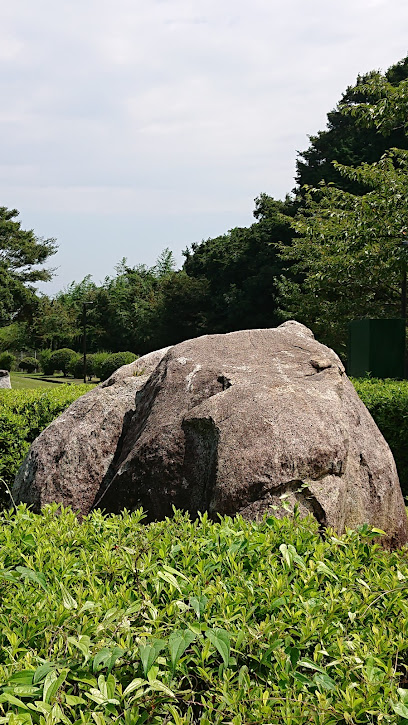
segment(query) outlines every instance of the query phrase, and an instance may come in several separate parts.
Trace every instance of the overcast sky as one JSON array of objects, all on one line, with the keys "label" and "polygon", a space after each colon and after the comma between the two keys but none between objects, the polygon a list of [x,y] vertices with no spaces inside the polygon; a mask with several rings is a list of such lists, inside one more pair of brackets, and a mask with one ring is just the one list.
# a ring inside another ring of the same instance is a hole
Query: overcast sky
[{"label": "overcast sky", "polygon": [[36,0],[15,0],[1,3],[0,14],[0,205],[19,209],[23,228],[33,228],[37,235],[56,238],[60,248],[52,263],[59,268],[54,281],[41,288],[50,294],[90,273],[98,284],[124,256],[130,264],[152,264],[164,247],[170,247],[181,265],[181,250],[191,243],[252,222],[253,200],[262,191],[280,199],[293,188],[296,151],[306,149],[309,135],[325,127],[326,116],[360,72],[387,68],[408,53],[408,0],[250,0]]}]

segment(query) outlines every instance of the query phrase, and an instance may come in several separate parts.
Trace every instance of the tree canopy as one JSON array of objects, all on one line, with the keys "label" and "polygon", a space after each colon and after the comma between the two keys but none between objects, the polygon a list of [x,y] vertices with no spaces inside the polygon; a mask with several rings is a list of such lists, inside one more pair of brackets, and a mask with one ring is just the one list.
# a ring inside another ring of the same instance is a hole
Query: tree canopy
[{"label": "tree canopy", "polygon": [[405,149],[407,144],[408,118],[408,56],[393,66],[384,74],[378,71],[359,78],[359,86],[363,97],[356,98],[354,103],[348,105],[342,101],[340,105],[341,112],[350,118],[356,119],[360,128],[371,129],[380,134],[386,139],[398,139],[399,143],[394,144]]},{"label": "tree canopy", "polygon": [[236,227],[226,234],[193,245],[184,252],[185,257],[184,270],[189,277],[205,281],[208,293],[205,300],[205,312],[208,332],[223,332],[254,327],[271,327],[278,323],[276,282],[284,268],[273,243],[280,241],[288,244],[293,234],[289,223],[296,209],[293,202],[289,197],[284,201],[278,201],[262,193],[255,201],[254,215],[257,221],[248,228]]},{"label": "tree canopy", "polygon": [[408,56],[393,66],[385,73],[374,71],[358,77],[354,86],[349,86],[334,109],[327,114],[327,128],[310,137],[310,147],[298,155],[296,180],[300,191],[303,185],[316,186],[323,180],[327,183],[334,182],[339,188],[356,193],[365,193],[360,181],[342,175],[332,162],[336,161],[345,165],[356,167],[362,163],[375,163],[391,147],[408,148],[408,138],[406,132],[408,120]]},{"label": "tree canopy", "polygon": [[340,175],[369,189],[364,195],[357,195],[322,182],[317,188],[311,187],[305,190],[304,204],[293,221],[293,227],[297,234],[289,246],[280,245],[282,259],[292,264],[292,270],[301,276],[302,281],[297,283],[286,278],[281,279],[281,300],[284,305],[283,315],[294,317],[311,326],[320,338],[341,352],[345,352],[346,330],[347,324],[352,318],[367,317],[394,317],[400,315],[401,283],[408,252],[402,243],[408,230],[408,152],[396,149],[387,153],[377,163],[361,165],[355,168],[336,163],[336,169]]},{"label": "tree canopy", "polygon": [[17,219],[19,212],[15,209],[10,210],[5,207],[0,207],[0,326],[8,324],[18,316],[23,317],[30,312],[35,301],[35,290],[33,282],[50,280],[53,271],[42,266],[57,250],[55,239],[43,239],[36,237],[32,230],[26,231],[21,228],[21,224]]}]

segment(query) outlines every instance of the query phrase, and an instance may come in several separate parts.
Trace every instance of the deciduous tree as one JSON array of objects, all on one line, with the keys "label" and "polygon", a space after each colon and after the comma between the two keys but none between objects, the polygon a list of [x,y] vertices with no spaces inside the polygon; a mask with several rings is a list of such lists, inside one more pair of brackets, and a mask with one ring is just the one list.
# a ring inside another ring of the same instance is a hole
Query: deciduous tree
[{"label": "deciduous tree", "polygon": [[363,164],[356,168],[335,164],[337,170],[342,176],[371,190],[362,195],[351,194],[332,185],[322,184],[317,188],[307,188],[304,203],[293,222],[293,227],[297,234],[290,246],[280,245],[281,259],[292,264],[292,270],[300,274],[303,282],[297,283],[284,278],[280,281],[284,316],[292,316],[310,326],[321,339],[341,352],[345,351],[347,322],[354,318],[400,316],[401,282],[408,252],[402,243],[408,231],[408,151],[394,149],[374,164]]}]

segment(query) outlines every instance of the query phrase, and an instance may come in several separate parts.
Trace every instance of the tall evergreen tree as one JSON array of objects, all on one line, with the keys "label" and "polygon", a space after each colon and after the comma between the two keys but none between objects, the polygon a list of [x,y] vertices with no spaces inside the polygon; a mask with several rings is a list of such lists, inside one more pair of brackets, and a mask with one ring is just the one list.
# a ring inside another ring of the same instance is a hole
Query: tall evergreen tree
[{"label": "tall evergreen tree", "polygon": [[[393,147],[408,149],[408,137],[406,133],[406,124],[408,120],[407,102],[401,104],[403,119],[396,109],[396,99],[407,96],[408,70],[408,56],[384,73],[374,71],[358,77],[355,85],[348,87],[334,110],[327,114],[327,128],[310,137],[310,146],[298,156],[296,181],[300,188],[307,185],[316,187],[323,180],[327,183],[334,183],[338,188],[355,193],[362,193],[366,190],[361,181],[343,176],[333,164],[335,160],[344,165],[355,167],[364,162],[371,163],[377,162],[387,150]],[[386,105],[390,111],[384,114]],[[385,122],[392,114],[391,122]]]},{"label": "tall evergreen tree", "polygon": [[293,234],[290,222],[296,208],[294,202],[288,198],[283,202],[275,200],[265,194],[261,194],[255,201],[254,216],[258,221],[248,228],[234,228],[226,234],[193,245],[184,252],[185,257],[184,270],[190,278],[201,280],[206,283],[206,292],[204,313],[208,332],[226,332],[239,329],[274,326],[278,321],[276,295],[276,281],[282,272],[283,266],[273,243],[280,241],[288,244]]},{"label": "tall evergreen tree", "polygon": [[7,325],[18,317],[22,318],[30,315],[36,303],[34,282],[50,280],[53,271],[42,266],[57,250],[55,239],[44,239],[36,237],[32,230],[25,231],[21,228],[21,224],[17,219],[19,212],[15,209],[10,210],[5,207],[0,207],[0,326]]}]

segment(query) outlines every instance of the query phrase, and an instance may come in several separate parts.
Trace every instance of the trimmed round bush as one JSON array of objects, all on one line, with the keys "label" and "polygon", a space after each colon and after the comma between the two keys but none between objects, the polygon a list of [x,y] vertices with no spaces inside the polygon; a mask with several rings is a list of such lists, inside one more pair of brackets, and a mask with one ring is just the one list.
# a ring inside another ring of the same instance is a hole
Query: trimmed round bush
[{"label": "trimmed round bush", "polygon": [[37,370],[39,366],[39,362],[36,358],[27,356],[29,357],[25,357],[19,362],[18,367],[22,370],[27,371],[25,372],[31,373]]},{"label": "trimmed round bush", "polygon": [[86,362],[86,373],[88,378],[91,378],[94,374],[94,363],[93,365],[94,359],[94,354],[92,353],[87,355]]},{"label": "trimmed round bush", "polygon": [[92,354],[92,373],[96,378],[102,379],[102,365],[108,357],[109,358],[113,353],[103,351],[99,351]]},{"label": "trimmed round bush", "polygon": [[60,370],[65,377],[67,375],[70,362],[73,357],[77,355],[72,349],[66,348],[61,348],[61,349],[54,351],[51,356],[51,360],[55,370]]},{"label": "trimmed round bush", "polygon": [[[69,373],[73,375],[73,377],[78,379],[83,378],[83,355],[77,352],[71,359],[68,368]],[[93,373],[93,354],[87,354],[86,361],[86,373],[88,378],[92,377]]]},{"label": "trimmed round bush", "polygon": [[83,378],[83,356],[79,353],[75,353],[71,358],[68,365],[68,372],[75,378]]},{"label": "trimmed round bush", "polygon": [[138,357],[133,353],[128,351],[126,352],[119,352],[110,354],[102,364],[101,367],[101,380],[105,380],[113,374],[116,370],[122,366],[130,363],[134,361]]},{"label": "trimmed round bush", "polygon": [[42,370],[45,375],[53,375],[54,371],[54,364],[52,360],[52,355],[53,353],[51,349],[44,349],[39,352],[38,359],[39,357],[40,366]]},{"label": "trimmed round bush", "polygon": [[5,352],[0,353],[0,369],[8,370],[10,372],[11,368],[15,362],[16,360],[15,356],[11,353],[9,351],[5,351]]}]

